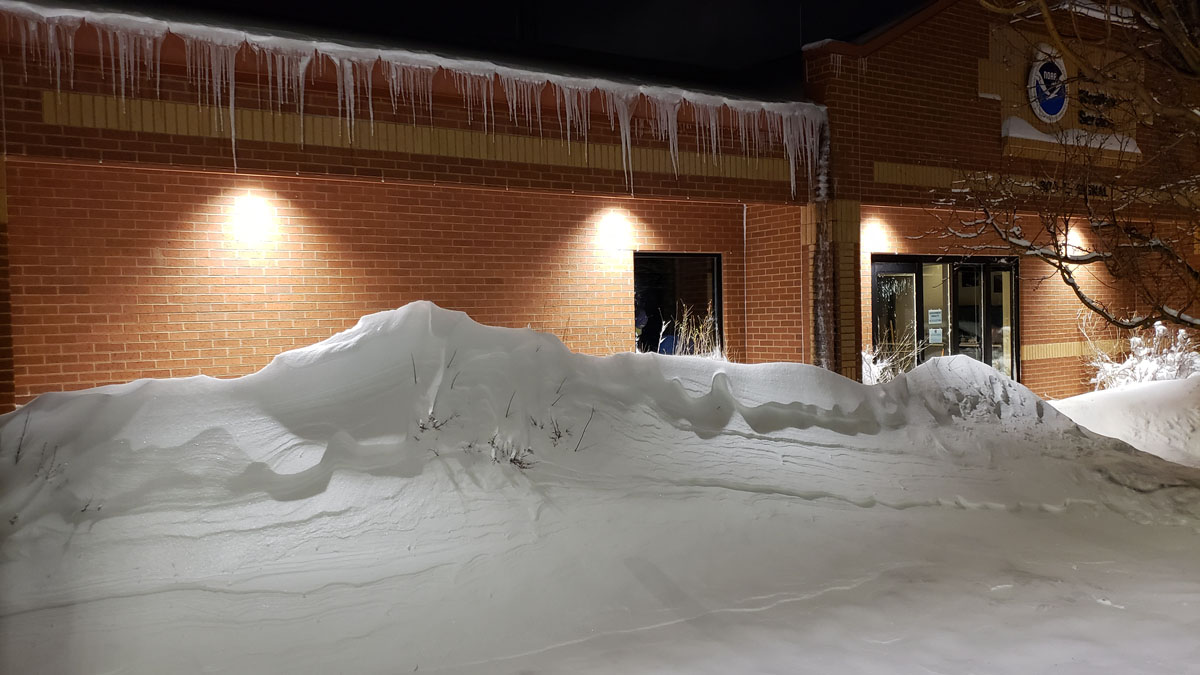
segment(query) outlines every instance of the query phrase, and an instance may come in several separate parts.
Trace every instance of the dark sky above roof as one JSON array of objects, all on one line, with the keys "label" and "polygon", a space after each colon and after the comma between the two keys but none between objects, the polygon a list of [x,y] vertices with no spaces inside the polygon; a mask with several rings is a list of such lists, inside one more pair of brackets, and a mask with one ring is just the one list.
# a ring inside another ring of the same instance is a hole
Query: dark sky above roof
[{"label": "dark sky above roof", "polygon": [[134,11],[153,16],[214,20],[223,23],[277,29],[480,57],[555,70],[568,70],[702,88],[751,96],[788,98],[800,95],[798,70],[801,66],[801,45],[826,38],[850,40],[914,12],[928,0],[658,0],[591,2],[564,0],[498,0],[489,3],[456,1],[304,0],[275,1],[229,0],[104,0],[103,8]]}]

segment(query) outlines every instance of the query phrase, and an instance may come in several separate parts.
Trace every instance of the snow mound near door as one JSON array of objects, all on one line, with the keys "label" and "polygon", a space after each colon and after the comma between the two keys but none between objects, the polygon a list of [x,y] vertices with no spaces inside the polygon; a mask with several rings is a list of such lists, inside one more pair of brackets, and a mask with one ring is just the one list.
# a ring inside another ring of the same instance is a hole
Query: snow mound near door
[{"label": "snow mound near door", "polygon": [[1200,375],[1184,379],[1139,383],[1116,389],[1097,391],[1053,402],[1055,408],[1089,430],[1119,439],[1142,451],[1188,466],[1200,467]]}]

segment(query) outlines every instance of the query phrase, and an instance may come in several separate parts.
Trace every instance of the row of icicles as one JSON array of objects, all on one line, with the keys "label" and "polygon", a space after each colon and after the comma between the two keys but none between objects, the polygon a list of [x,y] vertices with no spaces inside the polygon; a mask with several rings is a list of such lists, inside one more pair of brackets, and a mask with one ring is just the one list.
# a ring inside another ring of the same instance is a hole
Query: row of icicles
[{"label": "row of icicles", "polygon": [[236,169],[235,89],[237,56],[246,46],[258,63],[259,73],[266,72],[268,105],[275,110],[294,105],[303,125],[305,83],[332,67],[337,89],[338,114],[350,134],[363,99],[372,130],[375,117],[372,93],[377,66],[383,74],[394,115],[404,106],[410,108],[415,122],[418,110],[428,110],[432,119],[434,78],[441,69],[449,74],[463,97],[470,123],[479,109],[485,131],[490,120],[495,131],[494,95],[497,82],[505,96],[510,120],[542,133],[542,93],[548,86],[554,95],[556,120],[568,146],[574,136],[587,144],[593,90],[597,92],[612,129],[619,129],[625,182],[632,192],[633,177],[631,157],[634,110],[641,103],[650,113],[637,127],[668,144],[676,176],[679,164],[678,119],[681,106],[689,106],[695,123],[696,147],[708,150],[718,162],[722,141],[722,109],[728,109],[727,122],[746,157],[782,145],[789,164],[792,195],[796,195],[796,171],[800,164],[811,178],[817,159],[820,130],[825,123],[824,108],[807,103],[771,104],[731,100],[673,89],[649,87],[520,70],[477,61],[462,61],[398,50],[384,50],[254,35],[222,28],[162,22],[138,17],[49,9],[5,0],[0,1],[10,43],[18,43],[23,73],[27,76],[28,57],[51,70],[57,87],[74,86],[76,34],[85,24],[97,32],[102,77],[111,80],[115,96],[137,95],[142,85],[152,82],[158,94],[163,42],[171,33],[184,42],[187,78],[197,87],[197,103],[227,109]]}]

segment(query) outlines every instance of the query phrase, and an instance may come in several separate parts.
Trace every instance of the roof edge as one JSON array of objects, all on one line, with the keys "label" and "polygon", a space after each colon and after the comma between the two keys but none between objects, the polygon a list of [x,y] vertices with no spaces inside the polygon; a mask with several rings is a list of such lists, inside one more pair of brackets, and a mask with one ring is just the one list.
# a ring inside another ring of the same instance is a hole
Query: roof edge
[{"label": "roof edge", "polygon": [[865,40],[861,42],[851,42],[827,39],[803,45],[802,49],[806,56],[813,55],[834,54],[857,57],[864,57],[886,46],[908,32],[927,21],[951,6],[964,0],[931,0],[924,7],[909,15],[864,34]]}]

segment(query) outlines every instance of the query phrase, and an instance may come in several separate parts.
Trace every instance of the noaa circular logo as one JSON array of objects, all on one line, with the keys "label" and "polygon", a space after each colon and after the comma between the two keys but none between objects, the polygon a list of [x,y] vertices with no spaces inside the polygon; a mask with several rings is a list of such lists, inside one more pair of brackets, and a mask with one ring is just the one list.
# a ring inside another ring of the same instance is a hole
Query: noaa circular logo
[{"label": "noaa circular logo", "polygon": [[1062,118],[1067,108],[1066,66],[1064,62],[1049,45],[1039,45],[1036,56],[1029,73],[1028,86],[1030,105],[1037,118],[1048,123],[1056,122]]}]

